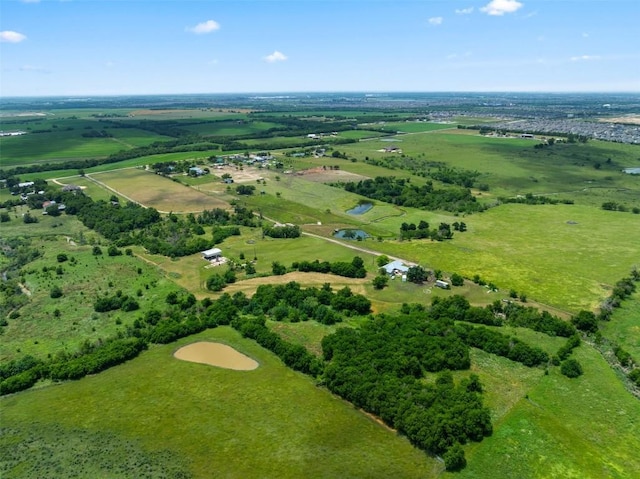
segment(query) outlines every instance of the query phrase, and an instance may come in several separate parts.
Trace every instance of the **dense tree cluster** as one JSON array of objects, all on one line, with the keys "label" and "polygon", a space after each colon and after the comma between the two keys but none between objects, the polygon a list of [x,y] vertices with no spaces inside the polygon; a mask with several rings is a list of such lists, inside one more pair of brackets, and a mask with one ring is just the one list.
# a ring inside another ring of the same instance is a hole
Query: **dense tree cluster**
[{"label": "dense tree cluster", "polygon": [[127,312],[139,309],[139,305],[133,297],[123,294],[122,291],[118,290],[115,295],[110,296],[106,295],[98,298],[94,304],[94,310],[97,312],[106,312],[116,310],[121,310]]},{"label": "dense tree cluster", "polygon": [[366,270],[362,258],[355,256],[351,262],[330,262],[326,261],[320,262],[319,260],[294,262],[291,267],[292,270],[297,270],[301,272],[308,272],[331,273],[340,276],[354,278],[364,278],[366,275]]},{"label": "dense tree cluster", "polygon": [[575,327],[570,323],[556,316],[552,315],[547,311],[541,311],[532,307],[526,307],[513,303],[509,303],[504,308],[505,321],[508,325],[528,328],[552,336],[570,337],[576,333]]},{"label": "dense tree cluster", "polygon": [[[447,239],[451,239],[453,236],[453,232],[450,224],[442,222],[440,224],[437,228],[430,229],[430,224],[423,220],[417,225],[414,223],[402,223],[400,229],[400,239],[430,239],[440,241]],[[454,230],[463,232],[466,231],[466,224],[462,221],[453,223]]]},{"label": "dense tree cluster", "polygon": [[232,322],[232,326],[242,334],[242,336],[255,340],[257,343],[275,353],[288,367],[306,374],[316,377],[322,374],[324,366],[322,360],[310,353],[302,346],[298,344],[289,343],[273,332],[266,326],[264,317],[251,317],[247,318],[237,318]]},{"label": "dense tree cluster", "polygon": [[276,225],[272,226],[264,226],[263,231],[264,235],[274,238],[296,238],[300,237],[302,233],[301,228],[297,225]]},{"label": "dense tree cluster", "polygon": [[353,293],[348,286],[334,293],[329,283],[325,283],[322,288],[310,288],[302,289],[297,282],[290,282],[284,285],[260,285],[252,297],[243,309],[246,314],[266,315],[277,321],[289,320],[293,322],[304,320],[313,319],[324,324],[333,324],[342,320],[341,314],[351,315],[355,314],[364,315],[370,312],[371,303],[366,297]]},{"label": "dense tree cluster", "polygon": [[457,188],[435,189],[432,183],[428,182],[421,186],[411,184],[409,180],[392,177],[377,177],[374,179],[370,179],[353,182],[340,183],[335,185],[343,188],[348,191],[373,199],[401,206],[433,210],[443,210],[462,213],[471,213],[484,210],[484,206],[480,204],[467,188]]},{"label": "dense tree cluster", "polygon": [[[482,405],[481,386],[476,375],[461,381],[456,385],[449,370],[467,369],[470,365],[468,345],[456,334],[452,321],[444,319],[433,320],[423,311],[414,311],[398,317],[381,315],[357,329],[342,328],[322,340],[323,356],[328,363],[325,369],[324,380],[329,389],[359,407],[378,416],[388,424],[407,436],[413,444],[433,454],[444,454],[456,444],[480,440],[492,432],[489,410]],[[423,380],[425,372],[439,372],[434,384]]]},{"label": "dense tree cluster", "polygon": [[538,205],[549,204],[553,205],[560,204],[574,204],[574,200],[564,199],[558,199],[552,198],[542,195],[535,195],[531,193],[527,193],[527,194],[523,196],[511,197],[500,197],[499,200],[502,203],[511,203],[533,205]]},{"label": "dense tree cluster", "polygon": [[518,362],[530,367],[541,365],[549,361],[549,355],[541,349],[537,347],[533,347],[514,337],[509,336],[483,326],[478,326],[474,327],[463,323],[457,325],[460,336],[464,338],[465,342],[470,346],[483,350],[489,353],[505,357],[513,361]]}]

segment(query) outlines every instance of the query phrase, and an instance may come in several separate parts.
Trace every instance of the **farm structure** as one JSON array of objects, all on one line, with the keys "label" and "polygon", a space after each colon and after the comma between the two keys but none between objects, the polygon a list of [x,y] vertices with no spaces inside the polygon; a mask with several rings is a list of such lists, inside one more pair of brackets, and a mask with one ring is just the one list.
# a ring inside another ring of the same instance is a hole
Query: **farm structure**
[{"label": "farm structure", "polygon": [[448,282],[441,280],[436,280],[435,282],[435,286],[444,289],[450,289],[450,285]]},{"label": "farm structure", "polygon": [[206,250],[201,252],[203,259],[210,261],[215,260],[219,260],[222,256],[222,251],[218,248],[211,248],[213,249]]},{"label": "farm structure", "polygon": [[399,260],[395,260],[387,264],[382,267],[386,272],[388,274],[393,276],[400,275],[405,275],[409,269],[403,262]]}]

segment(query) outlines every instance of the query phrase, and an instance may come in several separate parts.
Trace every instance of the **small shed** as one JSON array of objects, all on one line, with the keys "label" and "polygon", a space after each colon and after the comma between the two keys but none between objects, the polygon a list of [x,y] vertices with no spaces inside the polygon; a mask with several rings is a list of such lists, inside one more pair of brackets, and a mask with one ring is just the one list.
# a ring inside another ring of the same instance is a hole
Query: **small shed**
[{"label": "small shed", "polygon": [[203,257],[203,259],[208,260],[212,260],[220,258],[222,255],[222,251],[218,248],[211,248],[213,249],[206,250],[201,253]]},{"label": "small shed", "polygon": [[435,282],[435,286],[444,289],[450,289],[450,285],[448,282],[441,280],[436,280]]}]

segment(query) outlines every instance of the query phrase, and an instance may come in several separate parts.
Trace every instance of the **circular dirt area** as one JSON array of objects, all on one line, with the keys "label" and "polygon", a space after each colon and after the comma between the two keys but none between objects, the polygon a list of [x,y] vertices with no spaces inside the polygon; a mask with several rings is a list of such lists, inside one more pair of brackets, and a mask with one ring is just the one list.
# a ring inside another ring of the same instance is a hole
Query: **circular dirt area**
[{"label": "circular dirt area", "polygon": [[258,362],[239,352],[233,348],[224,344],[212,342],[198,342],[183,347],[177,350],[174,355],[177,359],[216,366],[221,368],[246,371],[255,369],[259,366]]}]

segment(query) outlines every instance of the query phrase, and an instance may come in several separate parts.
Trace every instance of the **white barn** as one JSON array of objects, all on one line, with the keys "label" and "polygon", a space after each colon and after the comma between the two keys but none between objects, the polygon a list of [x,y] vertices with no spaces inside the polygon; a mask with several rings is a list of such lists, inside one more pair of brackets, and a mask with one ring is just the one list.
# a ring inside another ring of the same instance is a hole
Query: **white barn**
[{"label": "white barn", "polygon": [[211,248],[213,249],[206,250],[201,252],[203,259],[207,260],[211,260],[220,258],[222,256],[222,252],[221,249],[217,248]]}]

